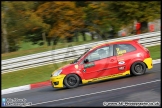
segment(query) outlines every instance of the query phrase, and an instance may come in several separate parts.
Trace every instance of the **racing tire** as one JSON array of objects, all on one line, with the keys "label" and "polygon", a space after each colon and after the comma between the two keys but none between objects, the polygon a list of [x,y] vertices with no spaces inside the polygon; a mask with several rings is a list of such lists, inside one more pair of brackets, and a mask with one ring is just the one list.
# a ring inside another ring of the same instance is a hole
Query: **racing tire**
[{"label": "racing tire", "polygon": [[133,65],[131,67],[131,73],[136,76],[142,75],[145,74],[146,70],[146,65],[142,62],[137,62],[133,63]]},{"label": "racing tire", "polygon": [[80,78],[75,74],[70,74],[66,76],[64,80],[64,85],[68,88],[74,88],[78,86],[80,82]]}]

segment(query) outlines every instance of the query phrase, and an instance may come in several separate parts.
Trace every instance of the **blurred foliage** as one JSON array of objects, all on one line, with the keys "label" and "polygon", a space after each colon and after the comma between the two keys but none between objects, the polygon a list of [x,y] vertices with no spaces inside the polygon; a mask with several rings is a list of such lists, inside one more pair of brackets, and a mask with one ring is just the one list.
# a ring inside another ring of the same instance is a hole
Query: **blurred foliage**
[{"label": "blurred foliage", "polygon": [[36,12],[36,14],[42,18],[43,18],[44,22],[51,25],[50,31],[49,31],[48,35],[49,37],[58,36],[61,38],[65,38],[65,36],[71,36],[70,32],[75,30],[76,29],[81,28],[83,24],[83,17],[82,19],[83,13],[81,8],[77,8],[74,2],[67,1],[65,2],[57,2],[51,1],[53,2],[47,2],[39,6]]},{"label": "blurred foliage", "polygon": [[109,2],[105,1],[101,1],[103,2],[93,2],[88,4],[88,6],[83,8],[85,13],[86,24],[88,25],[88,29],[91,31],[95,31],[99,34],[100,38],[105,39],[107,39],[107,37],[104,37],[108,34],[112,36],[116,35],[117,31],[118,32],[122,25],[120,24],[123,24],[119,22],[118,18],[116,18],[113,16],[114,12],[113,14],[110,10],[109,12],[108,6],[109,8]]},{"label": "blurred foliage", "polygon": [[117,32],[123,27],[130,25],[134,25],[134,21],[140,22],[142,27],[141,28],[141,32],[146,32],[147,23],[161,17],[160,16],[161,12],[160,7],[161,9],[160,1],[80,1],[23,1],[2,1],[1,8],[1,19],[2,35],[1,40],[2,38],[2,53],[4,53],[8,50],[4,50],[9,46],[9,52],[15,51],[19,49],[19,41],[28,41],[34,44],[45,45],[45,43],[52,46],[51,42],[56,45],[58,41],[63,39],[67,40],[66,42],[73,42],[73,37],[78,38],[78,33],[81,33],[84,41],[86,41],[85,32],[91,33],[92,40],[94,39],[94,35],[98,35],[98,39],[105,39],[112,38],[117,36]]},{"label": "blurred foliage", "polygon": [[148,22],[152,21],[156,19],[159,19],[161,14],[161,1],[118,1],[114,2],[113,1],[109,2],[109,10],[114,13],[115,17],[119,19],[122,23],[127,25],[131,23],[133,24],[135,20],[140,23],[141,23],[141,33],[143,33],[147,32]]}]

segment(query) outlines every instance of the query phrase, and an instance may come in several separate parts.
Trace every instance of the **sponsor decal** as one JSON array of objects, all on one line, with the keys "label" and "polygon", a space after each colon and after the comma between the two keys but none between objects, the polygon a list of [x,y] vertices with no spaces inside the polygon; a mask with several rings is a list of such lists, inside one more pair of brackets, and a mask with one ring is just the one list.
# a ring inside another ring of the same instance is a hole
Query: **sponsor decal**
[{"label": "sponsor decal", "polygon": [[75,68],[78,69],[78,65],[75,65]]},{"label": "sponsor decal", "polygon": [[138,52],[136,56],[138,57],[141,57],[141,54],[139,53]]},{"label": "sponsor decal", "polygon": [[98,80],[100,79],[98,78],[94,78],[93,81]]},{"label": "sponsor decal", "polygon": [[125,62],[123,61],[119,61],[118,64],[125,64]]},{"label": "sponsor decal", "polygon": [[121,70],[124,70],[125,68],[125,66],[122,66],[117,69]]},{"label": "sponsor decal", "polygon": [[93,82],[107,79],[116,78],[121,76],[130,75],[130,71],[125,71],[127,72],[124,72],[116,74],[105,76],[97,78],[95,78],[88,80],[82,80],[84,84],[89,82]]},{"label": "sponsor decal", "polygon": [[121,50],[118,48],[116,48],[117,53],[118,55],[122,55],[127,52],[125,51],[127,50]]},{"label": "sponsor decal", "polygon": [[118,73],[120,74],[114,74],[107,76],[96,78],[92,79],[92,81],[97,81],[106,79],[113,78],[121,76],[123,76],[123,73]]}]

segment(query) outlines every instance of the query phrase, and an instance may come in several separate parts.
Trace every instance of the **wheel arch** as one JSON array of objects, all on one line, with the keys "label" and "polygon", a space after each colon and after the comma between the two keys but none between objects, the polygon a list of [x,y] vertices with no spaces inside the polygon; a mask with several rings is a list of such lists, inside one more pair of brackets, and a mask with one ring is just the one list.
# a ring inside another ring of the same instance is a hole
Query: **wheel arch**
[{"label": "wheel arch", "polygon": [[[132,69],[131,69],[134,64],[139,62],[140,64],[140,62],[144,64],[142,65],[145,65],[145,70],[147,67],[146,63],[141,60],[138,60],[133,62],[132,63],[130,66],[130,71],[131,75],[134,75]],[[145,73],[145,72],[144,71],[144,73]]]},{"label": "wheel arch", "polygon": [[131,60],[130,64],[128,69],[129,69],[131,74],[132,74],[131,69],[132,65],[136,62],[143,62],[145,65],[147,69],[147,66],[145,62],[144,63],[142,59],[134,59],[132,60]]},{"label": "wheel arch", "polygon": [[130,64],[129,69],[130,69],[132,65],[136,62],[143,62],[145,64],[146,68],[148,68],[147,64],[141,59],[135,59],[131,61]]},{"label": "wheel arch", "polygon": [[130,65],[129,65],[128,69],[130,69],[132,65],[136,62],[143,62],[144,64],[143,59],[144,58],[133,58],[135,59],[131,59],[129,62]]},{"label": "wheel arch", "polygon": [[82,84],[82,79],[80,75],[76,73],[70,73],[66,75],[63,80],[63,83],[65,86],[64,81],[65,79],[68,75],[73,74],[77,75],[79,77],[80,81],[79,83]]}]

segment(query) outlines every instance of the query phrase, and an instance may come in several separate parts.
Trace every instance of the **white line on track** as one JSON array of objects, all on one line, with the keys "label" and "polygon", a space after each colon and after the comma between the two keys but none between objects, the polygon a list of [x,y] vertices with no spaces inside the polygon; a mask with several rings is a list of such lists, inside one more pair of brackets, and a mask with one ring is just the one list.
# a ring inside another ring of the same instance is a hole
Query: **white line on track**
[{"label": "white line on track", "polygon": [[53,102],[64,100],[66,100],[76,98],[86,96],[97,94],[108,92],[122,89],[133,87],[146,84],[152,83],[156,82],[161,81],[160,78],[159,80],[155,80],[143,83],[141,83],[133,85],[122,87],[108,90],[97,92],[87,94],[75,96],[66,98],[60,99],[49,101],[38,103],[33,104],[30,106],[36,105],[48,103]]}]

